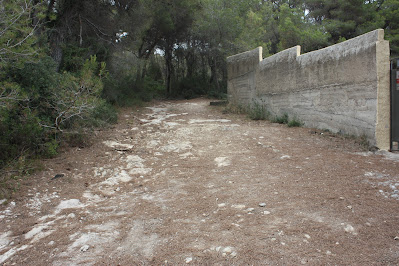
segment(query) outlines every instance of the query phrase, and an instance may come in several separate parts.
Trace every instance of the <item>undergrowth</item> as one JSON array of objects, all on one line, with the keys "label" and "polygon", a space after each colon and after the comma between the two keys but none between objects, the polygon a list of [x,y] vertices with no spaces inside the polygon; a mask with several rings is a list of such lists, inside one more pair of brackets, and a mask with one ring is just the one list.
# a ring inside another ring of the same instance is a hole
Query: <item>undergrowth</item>
[{"label": "undergrowth", "polygon": [[288,124],[289,120],[288,114],[286,113],[285,113],[281,116],[276,116],[270,121],[274,123],[284,124]]},{"label": "undergrowth", "polygon": [[266,109],[264,104],[260,104],[256,102],[254,102],[248,109],[248,117],[253,120],[267,120],[270,116],[270,114]]}]

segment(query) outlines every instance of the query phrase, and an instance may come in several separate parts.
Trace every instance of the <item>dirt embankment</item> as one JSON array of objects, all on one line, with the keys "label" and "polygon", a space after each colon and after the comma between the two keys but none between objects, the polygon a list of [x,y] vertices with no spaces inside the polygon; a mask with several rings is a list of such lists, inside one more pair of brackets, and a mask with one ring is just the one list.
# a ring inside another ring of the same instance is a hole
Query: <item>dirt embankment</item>
[{"label": "dirt embankment", "polygon": [[[72,149],[56,158],[45,162],[46,169],[31,178],[15,200],[0,208],[0,265],[46,265],[107,264],[118,265],[149,264],[153,265],[200,264],[236,265],[253,264],[291,265],[310,264],[399,265],[399,181],[398,158],[392,154],[362,152],[352,141],[318,134],[304,128],[290,128],[265,121],[252,121],[243,116],[222,113],[220,107],[211,107],[206,99],[154,103],[153,107],[137,110],[124,109],[115,128],[97,132],[93,146],[82,149]],[[65,175],[52,180],[58,174]]]}]

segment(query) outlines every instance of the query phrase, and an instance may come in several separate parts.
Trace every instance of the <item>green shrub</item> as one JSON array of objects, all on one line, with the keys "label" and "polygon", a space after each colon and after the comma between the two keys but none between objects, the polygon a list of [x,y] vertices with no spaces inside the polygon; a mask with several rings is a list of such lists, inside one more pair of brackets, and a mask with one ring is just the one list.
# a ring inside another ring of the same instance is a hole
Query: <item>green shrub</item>
[{"label": "green shrub", "polygon": [[180,98],[191,99],[200,96],[205,95],[209,92],[207,91],[212,91],[212,89],[209,83],[209,77],[207,76],[204,77],[203,75],[195,74],[197,75],[187,76],[178,81],[175,90],[172,90],[172,94],[171,96]]},{"label": "green shrub", "polygon": [[55,139],[45,143],[44,146],[45,147],[44,154],[47,158],[52,158],[56,156],[58,154],[57,149],[59,145],[57,141]]},{"label": "green shrub", "polygon": [[253,120],[264,120],[268,119],[270,114],[269,113],[266,109],[264,105],[265,104],[260,104],[256,102],[255,102],[249,107],[248,114],[249,118]]},{"label": "green shrub", "polygon": [[124,75],[111,75],[105,80],[104,85],[103,97],[110,102],[117,105],[122,106],[130,106],[141,105],[141,102],[146,102],[150,101],[154,98],[157,98],[165,95],[165,89],[164,85],[162,81],[156,80],[149,76],[144,77],[143,79],[137,79],[136,75],[126,74]]},{"label": "green shrub", "polygon": [[288,122],[287,125],[289,127],[299,127],[303,126],[303,123],[296,118],[294,118]]},{"label": "green shrub", "polygon": [[273,123],[286,124],[290,121],[288,120],[289,118],[287,113],[285,113],[281,116],[277,116],[272,119],[272,121]]},{"label": "green shrub", "polygon": [[[97,106],[92,110],[90,112],[86,120],[82,120],[81,123],[79,123],[78,127],[82,127],[93,128],[103,127],[108,125],[117,123],[118,118],[118,114],[116,108],[112,105],[108,103],[104,100],[101,100]],[[77,127],[75,124],[75,128]]]}]

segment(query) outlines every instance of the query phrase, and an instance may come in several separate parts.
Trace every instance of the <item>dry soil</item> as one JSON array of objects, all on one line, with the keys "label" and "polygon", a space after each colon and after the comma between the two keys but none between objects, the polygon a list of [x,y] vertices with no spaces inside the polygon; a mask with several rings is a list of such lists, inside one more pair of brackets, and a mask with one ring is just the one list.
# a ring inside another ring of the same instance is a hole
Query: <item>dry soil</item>
[{"label": "dry soil", "polygon": [[146,108],[122,110],[119,123],[111,129],[98,130],[92,137],[93,146],[83,148],[71,148],[55,158],[44,162],[45,170],[30,177],[13,200],[0,207],[0,265],[176,265],[197,264],[222,265],[399,265],[399,159],[396,154],[364,152],[354,141],[307,128],[292,128],[264,121],[252,121],[242,115],[223,113],[223,108],[210,106],[207,98],[188,101],[173,101],[155,102]]}]

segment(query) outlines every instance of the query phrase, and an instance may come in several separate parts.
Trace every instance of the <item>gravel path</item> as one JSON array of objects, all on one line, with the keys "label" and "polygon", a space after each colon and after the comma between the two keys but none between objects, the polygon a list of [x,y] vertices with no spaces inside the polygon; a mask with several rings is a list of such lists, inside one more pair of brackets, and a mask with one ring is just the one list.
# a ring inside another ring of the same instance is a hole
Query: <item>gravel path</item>
[{"label": "gravel path", "polygon": [[233,265],[323,265],[327,264],[378,265],[399,265],[399,156],[393,154],[363,152],[354,141],[304,128],[292,128],[264,121],[252,121],[241,115],[223,114],[221,107],[211,107],[205,98],[188,101],[157,102],[147,108],[122,110],[119,123],[114,128],[97,131],[93,138],[93,145],[85,148],[71,148],[54,159],[45,161],[45,170],[36,174],[26,181],[19,192],[11,202],[0,207],[0,264],[9,265],[177,265],[188,264]]}]

